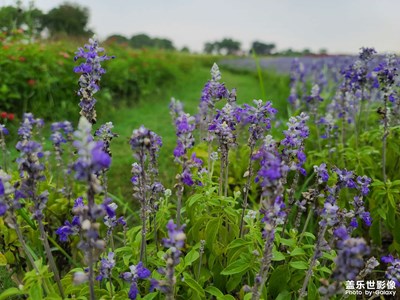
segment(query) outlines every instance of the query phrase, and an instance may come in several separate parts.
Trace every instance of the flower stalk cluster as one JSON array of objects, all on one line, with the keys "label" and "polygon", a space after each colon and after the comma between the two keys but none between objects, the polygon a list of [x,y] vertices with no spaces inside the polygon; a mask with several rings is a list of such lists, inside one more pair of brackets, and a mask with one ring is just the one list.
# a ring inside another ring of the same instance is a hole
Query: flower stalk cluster
[{"label": "flower stalk cluster", "polygon": [[149,212],[155,212],[155,198],[163,192],[164,188],[161,183],[157,181],[158,170],[157,165],[157,158],[162,142],[160,137],[152,131],[147,129],[143,125],[139,129],[134,130],[130,139],[130,145],[138,162],[132,163],[132,176],[131,181],[133,185],[133,196],[140,201],[141,211],[140,215],[142,224],[142,236],[140,252],[140,261],[145,263],[146,251],[147,216]]},{"label": "flower stalk cluster", "polygon": [[87,186],[87,205],[83,205],[83,201],[74,206],[75,215],[79,215],[81,232],[81,240],[78,247],[85,253],[85,259],[89,269],[88,277],[90,293],[90,299],[95,299],[94,288],[94,263],[97,259],[99,255],[105,248],[105,243],[100,237],[98,230],[100,225],[96,220],[105,214],[104,209],[99,206],[95,203],[95,195],[102,191],[102,187],[98,178],[98,174],[109,168],[111,163],[111,159],[109,155],[103,151],[103,141],[94,141],[91,133],[92,125],[85,117],[81,117],[78,125],[78,129],[74,133],[75,141],[72,143],[77,150],[78,157],[73,166],[75,173],[75,179],[85,182]]},{"label": "flower stalk cluster", "polygon": [[166,267],[158,270],[159,273],[165,276],[165,280],[152,280],[152,288],[158,289],[165,294],[167,300],[175,300],[175,287],[176,283],[175,268],[180,262],[181,250],[184,247],[185,243],[186,236],[183,230],[184,226],[179,227],[171,220],[167,223],[168,237],[163,239],[163,245],[168,249],[164,257],[166,263]]},{"label": "flower stalk cluster", "polygon": [[200,168],[203,164],[202,160],[198,159],[195,152],[189,158],[189,152],[193,147],[195,143],[193,132],[195,129],[195,118],[183,112],[183,106],[179,100],[172,99],[170,105],[170,111],[173,118],[176,130],[177,141],[177,145],[174,150],[173,155],[174,153],[175,161],[182,167],[182,171],[175,177],[179,180],[176,185],[177,203],[177,225],[180,226],[182,202],[182,198],[185,186],[191,186],[195,183],[193,179],[192,172],[192,168]]},{"label": "flower stalk cluster", "polygon": [[271,119],[277,112],[277,110],[273,108],[271,102],[267,102],[264,104],[262,100],[253,100],[254,106],[251,106],[245,103],[240,109],[239,107],[240,114],[237,115],[241,124],[245,125],[249,124],[249,132],[248,145],[250,149],[249,160],[249,165],[247,170],[245,174],[247,178],[246,183],[244,189],[244,196],[241,219],[240,230],[240,237],[244,236],[243,235],[243,230],[245,210],[246,210],[248,203],[248,198],[250,187],[251,181],[253,177],[253,160],[252,158],[257,142],[264,137],[265,132],[271,129]]}]

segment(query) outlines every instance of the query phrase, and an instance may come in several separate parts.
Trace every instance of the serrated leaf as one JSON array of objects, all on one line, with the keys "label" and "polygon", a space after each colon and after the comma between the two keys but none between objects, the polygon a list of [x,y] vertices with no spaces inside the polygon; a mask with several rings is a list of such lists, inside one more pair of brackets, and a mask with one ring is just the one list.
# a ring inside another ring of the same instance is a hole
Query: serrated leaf
[{"label": "serrated leaf", "polygon": [[236,261],[235,261],[228,266],[223,270],[222,269],[221,275],[232,275],[240,273],[246,271],[249,267],[250,266],[248,261],[241,259]]}]

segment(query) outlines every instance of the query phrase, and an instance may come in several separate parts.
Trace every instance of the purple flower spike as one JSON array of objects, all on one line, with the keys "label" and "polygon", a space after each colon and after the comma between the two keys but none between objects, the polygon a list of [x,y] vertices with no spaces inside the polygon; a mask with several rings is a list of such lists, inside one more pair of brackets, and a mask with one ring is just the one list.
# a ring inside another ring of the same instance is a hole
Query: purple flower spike
[{"label": "purple flower spike", "polygon": [[400,259],[396,258],[395,258],[391,255],[387,256],[381,257],[381,261],[387,264],[388,264],[387,271],[386,269],[385,275],[388,280],[391,280],[387,283],[389,284],[389,282],[394,283],[395,287],[400,287]]},{"label": "purple flower spike", "polygon": [[325,163],[323,163],[319,166],[314,166],[314,171],[317,175],[318,179],[318,183],[320,184],[329,180],[329,176],[327,168]]},{"label": "purple flower spike", "polygon": [[101,77],[106,71],[101,66],[101,62],[114,58],[106,55],[99,55],[104,52],[103,48],[99,47],[99,43],[95,37],[94,37],[89,40],[89,44],[85,44],[84,48],[79,48],[74,59],[74,62],[81,58],[85,60],[84,62],[74,68],[74,72],[82,74],[79,79],[79,84],[80,88],[77,94],[82,98],[79,105],[81,108],[81,115],[85,117],[93,125],[96,121],[96,112],[94,108],[96,101],[93,95],[101,89],[99,84]]},{"label": "purple flower spike", "polygon": [[81,181],[85,181],[89,183],[95,191],[101,191],[102,188],[97,178],[96,174],[109,168],[111,163],[111,159],[109,155],[103,151],[103,141],[94,141],[90,131],[92,127],[85,117],[81,117],[78,126],[78,130],[74,132],[75,139],[73,144],[78,152],[78,158],[73,165],[73,169],[75,170],[75,178]]},{"label": "purple flower spike", "polygon": [[142,262],[140,262],[136,265],[131,265],[130,268],[130,272],[126,272],[120,275],[126,281],[131,283],[130,289],[128,293],[129,299],[133,299],[132,300],[136,299],[139,292],[137,285],[137,283],[139,279],[143,280],[148,278],[151,274],[151,273],[148,269],[143,266]]}]

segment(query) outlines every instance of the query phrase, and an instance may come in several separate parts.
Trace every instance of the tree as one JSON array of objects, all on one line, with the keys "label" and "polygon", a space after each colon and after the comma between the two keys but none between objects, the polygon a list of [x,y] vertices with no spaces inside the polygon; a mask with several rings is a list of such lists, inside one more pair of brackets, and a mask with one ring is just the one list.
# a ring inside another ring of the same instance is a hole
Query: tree
[{"label": "tree", "polygon": [[216,49],[216,45],[215,43],[207,42],[206,44],[205,42],[204,48],[204,52],[207,54],[212,54]]},{"label": "tree", "polygon": [[47,15],[44,16],[43,21],[43,25],[48,28],[51,35],[55,35],[60,33],[64,33],[68,35],[77,36],[88,36],[91,32],[87,28],[88,21],[89,17],[89,12],[88,8],[75,4],[68,3],[64,3],[59,6],[49,11]]},{"label": "tree", "polygon": [[224,39],[216,44],[218,53],[222,53],[220,52],[222,51],[226,52],[227,55],[231,55],[234,54],[239,51],[241,47],[241,43],[232,39],[228,38],[224,38]]},{"label": "tree", "polygon": [[175,50],[175,48],[172,41],[168,39],[164,38],[152,38],[145,34],[139,34],[131,37],[130,42],[129,40],[130,45],[134,48],[152,48],[170,50]]},{"label": "tree", "polygon": [[0,29],[3,31],[9,32],[13,29],[19,28],[23,23],[24,16],[23,11],[21,8],[10,6],[5,6],[0,9]]},{"label": "tree", "polygon": [[43,19],[43,12],[33,6],[33,2],[29,5],[28,9],[24,9],[21,7],[21,3],[17,2],[17,6],[6,6],[0,8],[0,31],[10,32],[14,29],[18,29],[22,27],[28,31],[32,35],[38,34],[42,31],[43,27],[42,23]]},{"label": "tree", "polygon": [[169,40],[164,38],[154,38],[153,40],[154,46],[155,48],[169,50],[175,50],[175,48],[172,42],[172,41]]},{"label": "tree", "polygon": [[119,44],[127,44],[129,43],[129,39],[126,37],[122,35],[117,34],[113,34],[115,35],[108,36],[106,40],[105,39],[105,43],[110,44],[114,43]]},{"label": "tree", "polygon": [[190,49],[186,46],[185,46],[183,47],[182,47],[180,51],[183,53],[190,53]]},{"label": "tree", "polygon": [[153,41],[148,35],[144,34],[137,34],[139,35],[135,35],[130,38],[129,42],[132,48],[150,48],[154,47],[154,43]]},{"label": "tree", "polygon": [[252,49],[256,55],[271,55],[273,50],[276,48],[276,45],[272,43],[268,43],[268,44],[257,41],[254,41],[252,44]]}]

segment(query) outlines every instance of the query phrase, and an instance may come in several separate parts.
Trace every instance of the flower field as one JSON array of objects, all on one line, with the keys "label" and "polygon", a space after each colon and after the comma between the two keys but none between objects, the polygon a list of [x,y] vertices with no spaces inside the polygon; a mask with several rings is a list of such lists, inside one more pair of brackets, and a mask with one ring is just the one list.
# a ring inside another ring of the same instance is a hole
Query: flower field
[{"label": "flower field", "polygon": [[[95,38],[76,51],[50,48],[68,46],[60,44],[48,47],[36,43],[26,48],[22,38],[1,37],[0,68],[4,78],[0,86],[0,103],[5,111],[1,115],[0,136],[1,156],[0,185],[0,299],[218,299],[356,299],[360,297],[395,297],[400,283],[400,218],[398,209],[400,197],[400,146],[398,58],[393,54],[381,55],[372,48],[361,48],[359,56],[313,62],[296,59],[291,62],[290,79],[270,77],[275,84],[265,94],[285,97],[281,99],[243,99],[239,86],[231,87],[216,63],[210,66],[209,79],[195,91],[200,99],[187,110],[186,102],[171,98],[168,112],[149,125],[145,123],[130,130],[129,138],[116,131],[112,120],[104,120],[103,115],[126,116],[116,108],[119,101],[138,101],[144,95],[153,94],[203,66],[209,58],[158,52],[129,52],[114,46],[103,48]],[[165,138],[151,127],[166,119],[170,120],[172,134]],[[130,196],[119,196],[115,191],[120,186],[129,186]],[[116,167],[130,170],[130,176],[124,176],[112,169]],[[115,149],[114,143],[124,143],[124,150]],[[287,91],[287,95],[270,92],[274,89]],[[69,102],[71,93],[77,102]],[[114,162],[129,161],[126,166]],[[176,64],[167,63],[173,57]]]}]

